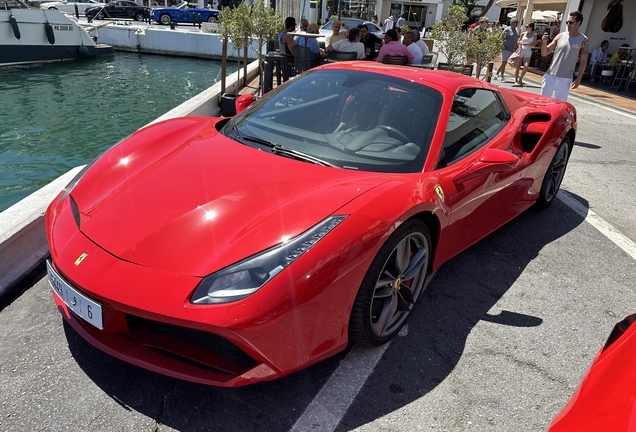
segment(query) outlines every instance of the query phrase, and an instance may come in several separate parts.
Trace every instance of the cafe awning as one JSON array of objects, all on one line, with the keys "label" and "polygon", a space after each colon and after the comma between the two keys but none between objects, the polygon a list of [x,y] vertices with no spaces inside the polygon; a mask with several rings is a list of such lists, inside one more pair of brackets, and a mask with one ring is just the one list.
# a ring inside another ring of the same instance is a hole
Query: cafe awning
[{"label": "cafe awning", "polygon": [[[565,10],[567,4],[567,0],[532,0],[533,7],[537,9],[558,11],[563,13]],[[505,8],[514,7],[526,9],[525,8],[529,2],[526,0],[496,0],[495,5],[501,8]]]},{"label": "cafe awning", "polygon": [[[560,12],[549,10],[544,11],[534,10],[531,17],[532,21],[554,21],[559,18],[558,14],[562,12]],[[507,17],[512,19],[516,16],[517,12],[513,11],[508,14]]]}]

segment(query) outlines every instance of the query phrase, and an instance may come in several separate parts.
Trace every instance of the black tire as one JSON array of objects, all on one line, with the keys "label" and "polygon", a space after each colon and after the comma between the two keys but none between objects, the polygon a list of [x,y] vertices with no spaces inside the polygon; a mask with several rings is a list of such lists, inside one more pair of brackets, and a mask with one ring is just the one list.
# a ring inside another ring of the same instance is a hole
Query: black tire
[{"label": "black tire", "polygon": [[101,12],[100,12],[96,14],[94,18],[95,19],[99,20],[103,20],[104,18],[104,14]]},{"label": "black tire", "polygon": [[134,20],[137,21],[144,21],[146,17],[146,15],[142,12],[137,12],[136,14],[135,12]]},{"label": "black tire", "polygon": [[164,25],[170,25],[172,21],[170,15],[166,14],[162,14],[159,18],[159,22]]},{"label": "black tire", "polygon": [[572,147],[569,136],[565,136],[557,150],[545,174],[536,204],[537,208],[547,208],[554,200],[561,185],[567,166]]},{"label": "black tire", "polygon": [[208,16],[207,22],[210,23],[215,23],[217,22],[217,18],[214,16],[210,16],[209,18]]},{"label": "black tire", "polygon": [[372,346],[380,345],[387,342],[397,334],[406,322],[423,290],[431,261],[432,245],[429,231],[425,223],[415,218],[402,224],[389,238],[378,252],[364,278],[353,305],[349,326],[349,339],[357,344]]}]

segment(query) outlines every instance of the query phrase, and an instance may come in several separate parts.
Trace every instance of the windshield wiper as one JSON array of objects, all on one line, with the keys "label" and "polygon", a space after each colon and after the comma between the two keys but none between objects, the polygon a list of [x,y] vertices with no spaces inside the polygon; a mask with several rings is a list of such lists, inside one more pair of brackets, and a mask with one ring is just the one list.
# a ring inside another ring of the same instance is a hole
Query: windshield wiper
[{"label": "windshield wiper", "polygon": [[306,154],[297,150],[287,148],[275,143],[253,136],[243,136],[242,139],[255,142],[266,146],[272,149],[272,153],[291,157],[297,160],[308,162],[319,165],[332,167],[337,168],[337,166],[314,156]]},{"label": "windshield wiper", "polygon": [[[230,129],[228,136],[240,142],[241,136],[241,135],[236,124],[232,118],[229,123]],[[234,135],[232,136],[229,135]]]}]

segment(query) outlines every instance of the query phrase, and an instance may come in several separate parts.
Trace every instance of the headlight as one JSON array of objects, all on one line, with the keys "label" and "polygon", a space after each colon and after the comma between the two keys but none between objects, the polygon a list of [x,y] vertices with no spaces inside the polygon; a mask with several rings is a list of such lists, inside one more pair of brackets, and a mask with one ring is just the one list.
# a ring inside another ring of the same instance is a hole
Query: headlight
[{"label": "headlight", "polygon": [[216,304],[232,302],[246,298],[258,290],[284,269],[306,252],[315,244],[344,220],[348,216],[331,216],[293,239],[287,241],[205,277],[198,286],[190,300],[194,304]]}]

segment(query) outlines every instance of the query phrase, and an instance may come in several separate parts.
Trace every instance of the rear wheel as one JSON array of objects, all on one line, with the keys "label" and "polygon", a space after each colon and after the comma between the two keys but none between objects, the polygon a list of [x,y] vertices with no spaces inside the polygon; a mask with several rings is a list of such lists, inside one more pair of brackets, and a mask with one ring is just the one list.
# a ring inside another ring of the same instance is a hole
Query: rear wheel
[{"label": "rear wheel", "polygon": [[166,14],[162,14],[160,17],[160,23],[164,25],[170,25],[170,24],[172,21],[170,15]]},{"label": "rear wheel", "polygon": [[145,14],[142,12],[137,12],[135,15],[134,19],[137,21],[144,21],[145,17]]},{"label": "rear wheel", "polygon": [[564,177],[571,149],[571,144],[570,139],[567,135],[562,141],[553,158],[545,174],[538,198],[535,205],[540,208],[547,208],[554,200]]},{"label": "rear wheel", "polygon": [[364,278],[354,303],[349,326],[349,337],[351,341],[364,345],[380,345],[388,341],[398,333],[410,315],[423,289],[430,263],[431,241],[429,230],[422,221],[413,219],[402,224],[389,238],[379,251]]},{"label": "rear wheel", "polygon": [[95,19],[100,20],[104,19],[104,15],[103,12],[100,12],[95,15]]},{"label": "rear wheel", "polygon": [[217,22],[217,18],[214,16],[210,16],[209,18],[208,16],[207,22],[210,23],[215,23]]}]

